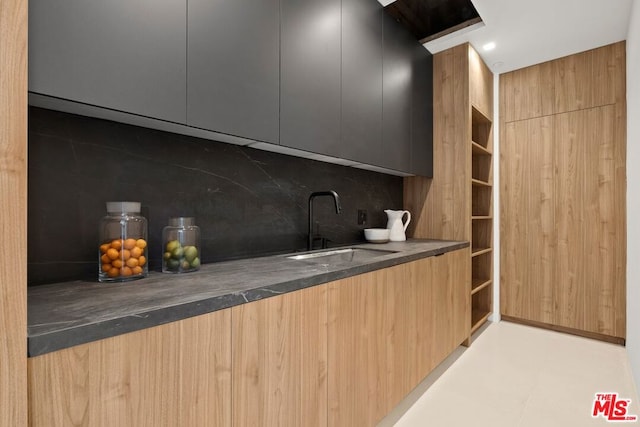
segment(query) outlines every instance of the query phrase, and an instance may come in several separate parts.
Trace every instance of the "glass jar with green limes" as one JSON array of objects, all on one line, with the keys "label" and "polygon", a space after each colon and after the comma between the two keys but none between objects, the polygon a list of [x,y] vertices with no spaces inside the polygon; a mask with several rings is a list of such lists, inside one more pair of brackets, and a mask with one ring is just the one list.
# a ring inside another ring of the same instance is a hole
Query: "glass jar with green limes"
[{"label": "glass jar with green limes", "polygon": [[169,225],[163,228],[163,254],[162,271],[168,273],[183,273],[199,270],[201,264],[200,243],[200,232],[199,227],[195,225],[195,221],[193,217],[177,217],[169,219]]}]

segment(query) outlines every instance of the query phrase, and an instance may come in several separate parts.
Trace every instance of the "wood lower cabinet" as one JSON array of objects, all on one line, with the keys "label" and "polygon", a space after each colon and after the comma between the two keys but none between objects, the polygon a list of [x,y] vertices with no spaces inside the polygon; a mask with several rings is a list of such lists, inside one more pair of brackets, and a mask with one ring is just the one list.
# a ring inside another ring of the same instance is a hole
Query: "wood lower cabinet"
[{"label": "wood lower cabinet", "polygon": [[231,310],[223,310],[209,314],[69,348],[28,359],[29,411],[30,426],[106,426],[231,426]]},{"label": "wood lower cabinet", "polygon": [[31,426],[277,426],[373,426],[391,410],[462,342],[468,339],[470,327],[469,273],[470,250],[466,248],[452,252],[257,301],[227,309],[34,357],[28,360],[29,418]]},{"label": "wood lower cabinet", "polygon": [[329,426],[373,426],[392,409],[421,381],[461,343],[468,338],[470,329],[468,279],[470,256],[466,249],[354,277],[329,284],[329,358]]},{"label": "wood lower cabinet", "polygon": [[310,288],[235,307],[232,310],[233,387],[232,400],[234,426],[327,426],[327,285],[321,285]]}]

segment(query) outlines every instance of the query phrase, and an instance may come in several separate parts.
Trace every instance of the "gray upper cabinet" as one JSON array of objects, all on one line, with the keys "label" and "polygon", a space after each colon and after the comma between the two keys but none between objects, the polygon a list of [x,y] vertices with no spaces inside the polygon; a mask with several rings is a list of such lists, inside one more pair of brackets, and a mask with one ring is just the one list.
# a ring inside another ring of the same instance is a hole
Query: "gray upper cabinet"
[{"label": "gray upper cabinet", "polygon": [[432,176],[432,56],[374,0],[119,0],[97,1],[75,0],[32,0],[29,5],[29,90],[33,104],[84,114],[95,114],[121,121],[225,140],[226,135],[264,142],[328,156],[405,173]]},{"label": "gray upper cabinet", "polygon": [[413,56],[414,48],[418,43],[408,31],[392,17],[385,12],[383,23],[383,113],[382,142],[383,162],[382,166],[401,171],[409,171],[411,162],[412,93],[413,89]]},{"label": "gray upper cabinet", "polygon": [[35,93],[184,124],[186,117],[186,0],[114,0],[104,1],[64,0],[56,1],[34,0],[29,3],[29,90]]},{"label": "gray upper cabinet", "polygon": [[281,0],[281,59],[280,144],[286,146],[321,154],[338,156],[340,147],[340,123],[341,41],[341,0]]},{"label": "gray upper cabinet", "polygon": [[279,60],[280,0],[188,0],[187,111],[187,125],[266,142],[279,143]]},{"label": "gray upper cabinet", "polygon": [[433,178],[433,74],[432,55],[421,44],[415,44],[413,51],[413,78],[412,101],[412,118],[411,159],[410,172],[414,174]]},{"label": "gray upper cabinet", "polygon": [[378,166],[382,163],[382,34],[383,7],[376,1],[367,0],[342,0],[342,86],[341,101],[342,111],[341,130],[342,140],[340,157]]}]

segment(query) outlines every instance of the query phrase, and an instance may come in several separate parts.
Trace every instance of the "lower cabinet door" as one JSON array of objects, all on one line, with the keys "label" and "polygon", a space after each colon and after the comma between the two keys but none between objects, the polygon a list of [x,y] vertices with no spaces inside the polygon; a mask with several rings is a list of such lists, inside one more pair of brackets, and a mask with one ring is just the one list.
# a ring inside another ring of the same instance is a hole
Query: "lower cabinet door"
[{"label": "lower cabinet door", "polygon": [[123,427],[158,426],[231,426],[231,310],[228,309],[61,350],[28,359],[29,419],[30,426],[54,427],[59,426]]},{"label": "lower cabinet door", "polygon": [[385,416],[441,362],[469,336],[469,291],[467,278],[470,274],[469,249],[465,249],[329,283],[328,312],[328,364],[329,426],[374,426]]},{"label": "lower cabinet door", "polygon": [[310,427],[327,426],[327,285],[322,285],[234,307],[232,311],[233,385],[233,426],[301,426]]}]

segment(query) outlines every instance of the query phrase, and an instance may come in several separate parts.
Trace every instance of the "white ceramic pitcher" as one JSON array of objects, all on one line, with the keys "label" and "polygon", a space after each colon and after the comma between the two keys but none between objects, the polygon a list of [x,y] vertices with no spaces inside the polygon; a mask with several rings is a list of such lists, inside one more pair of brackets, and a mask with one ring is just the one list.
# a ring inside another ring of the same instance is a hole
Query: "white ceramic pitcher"
[{"label": "white ceramic pitcher", "polygon": [[[388,217],[387,227],[390,231],[389,240],[392,241],[405,241],[406,237],[405,232],[411,220],[411,215],[409,211],[403,210],[384,210]],[[407,215],[407,220],[403,224],[402,219],[405,214]]]}]

